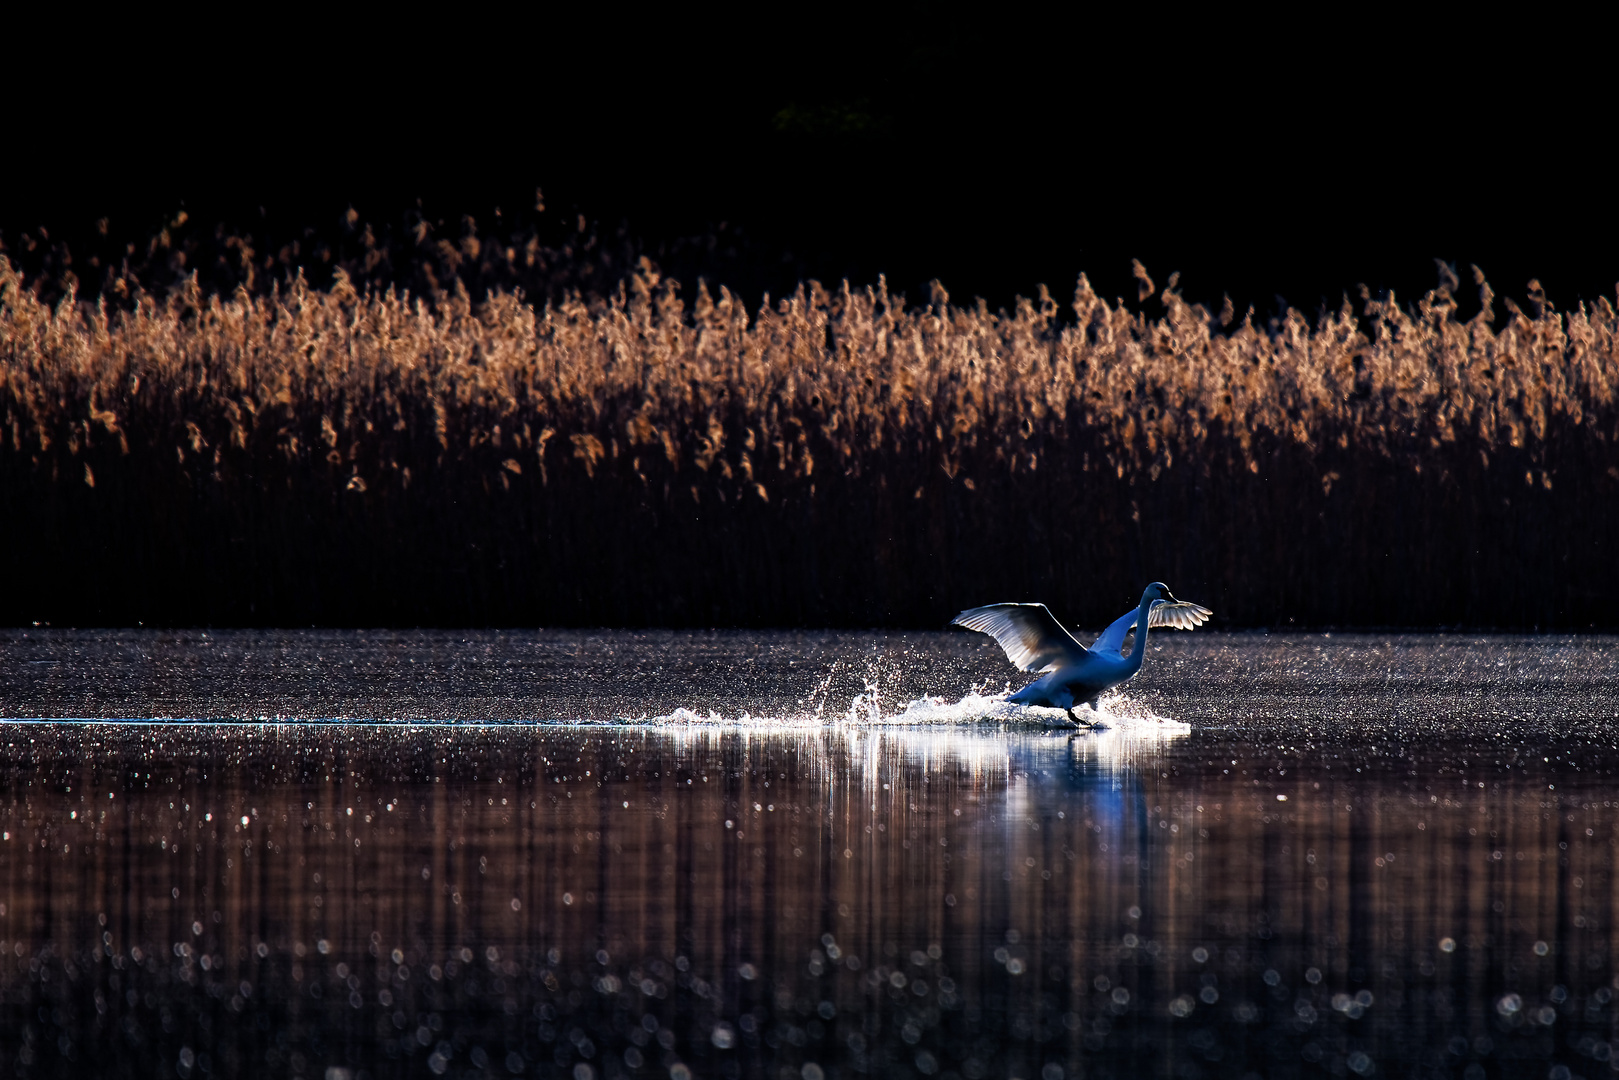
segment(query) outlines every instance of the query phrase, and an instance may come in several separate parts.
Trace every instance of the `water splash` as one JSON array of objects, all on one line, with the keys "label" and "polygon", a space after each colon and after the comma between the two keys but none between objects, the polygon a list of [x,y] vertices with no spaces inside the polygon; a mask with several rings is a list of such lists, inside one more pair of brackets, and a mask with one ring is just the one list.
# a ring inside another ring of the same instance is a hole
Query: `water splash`
[{"label": "water splash", "polygon": [[945,698],[929,696],[907,702],[895,713],[885,716],[878,710],[870,710],[859,719],[872,724],[926,725],[976,724],[991,723],[1002,725],[1098,732],[1120,730],[1185,733],[1190,731],[1189,725],[1158,715],[1145,702],[1135,701],[1118,692],[1104,695],[1096,712],[1085,709],[1075,710],[1081,725],[1071,723],[1066,710],[1015,704],[1007,700],[1009,693],[985,694],[980,687],[954,703]]},{"label": "water splash", "polygon": [[728,710],[723,703],[680,707],[660,716],[620,717],[620,723],[686,727],[819,728],[997,728],[1099,733],[1104,731],[1127,730],[1156,737],[1189,732],[1189,726],[1156,714],[1145,702],[1136,701],[1117,691],[1102,695],[1098,711],[1078,708],[1079,725],[1072,722],[1065,710],[1013,704],[1008,699],[1016,687],[996,676],[973,683],[966,694],[959,696],[929,692],[927,682],[948,677],[905,646],[886,649],[874,642],[864,654],[830,661],[803,697],[785,708],[767,703],[762,709]]},{"label": "water splash", "polygon": [[988,694],[979,686],[957,701],[933,694],[889,704],[879,683],[870,682],[853,698],[841,716],[829,714],[824,702],[787,716],[755,716],[745,711],[731,717],[713,709],[706,713],[683,707],[664,715],[626,721],[664,726],[721,726],[815,728],[828,726],[851,727],[1012,727],[1098,733],[1114,732],[1157,737],[1190,733],[1190,725],[1157,714],[1147,704],[1118,693],[1103,695],[1098,711],[1080,710],[1081,726],[1071,723],[1065,710],[1015,704],[1007,701],[1010,691]]}]

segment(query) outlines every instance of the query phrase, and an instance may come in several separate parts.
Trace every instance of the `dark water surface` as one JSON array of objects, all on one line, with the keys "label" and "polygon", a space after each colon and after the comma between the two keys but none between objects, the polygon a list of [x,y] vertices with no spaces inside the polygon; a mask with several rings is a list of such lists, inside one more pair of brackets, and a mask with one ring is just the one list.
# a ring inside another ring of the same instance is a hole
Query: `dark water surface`
[{"label": "dark water surface", "polygon": [[971,635],[534,633],[466,634],[72,632],[0,631],[1,714],[0,828],[0,1073],[7,1076],[556,1077],[1042,1077],[1410,1076],[1593,1078],[1619,1070],[1616,846],[1619,842],[1619,640],[1608,638],[1163,634],[1105,732],[1073,734],[1015,721],[975,696],[1004,690],[1010,673],[994,647]]}]

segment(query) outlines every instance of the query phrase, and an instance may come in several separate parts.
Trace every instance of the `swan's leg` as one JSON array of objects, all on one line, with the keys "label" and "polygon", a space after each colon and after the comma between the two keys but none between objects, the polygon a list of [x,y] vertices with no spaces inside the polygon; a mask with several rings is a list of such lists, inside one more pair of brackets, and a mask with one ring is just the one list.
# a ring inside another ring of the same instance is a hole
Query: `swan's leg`
[{"label": "swan's leg", "polygon": [[1066,709],[1066,714],[1070,723],[1076,727],[1083,728],[1092,728],[1095,726],[1094,722],[1086,721],[1079,718],[1075,713],[1072,707]]}]

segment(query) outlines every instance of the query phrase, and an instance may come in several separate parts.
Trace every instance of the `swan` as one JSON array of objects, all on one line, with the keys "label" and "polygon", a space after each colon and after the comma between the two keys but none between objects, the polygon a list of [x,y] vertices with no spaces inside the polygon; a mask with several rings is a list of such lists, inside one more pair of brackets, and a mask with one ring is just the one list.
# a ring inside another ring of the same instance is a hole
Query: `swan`
[{"label": "swan", "polygon": [[[1161,626],[1190,630],[1206,621],[1213,613],[1207,607],[1177,600],[1163,582],[1152,582],[1143,592],[1139,607],[1119,617],[1086,649],[1065,630],[1042,603],[999,603],[964,610],[949,624],[991,635],[1003,649],[1009,660],[1021,670],[1041,672],[1045,675],[1008,698],[1011,703],[1064,709],[1073,724],[1082,725],[1072,708],[1078,702],[1086,702],[1095,713],[1099,694],[1132,678],[1141,668],[1148,629]],[[1126,634],[1140,626],[1129,656],[1121,655]]]}]

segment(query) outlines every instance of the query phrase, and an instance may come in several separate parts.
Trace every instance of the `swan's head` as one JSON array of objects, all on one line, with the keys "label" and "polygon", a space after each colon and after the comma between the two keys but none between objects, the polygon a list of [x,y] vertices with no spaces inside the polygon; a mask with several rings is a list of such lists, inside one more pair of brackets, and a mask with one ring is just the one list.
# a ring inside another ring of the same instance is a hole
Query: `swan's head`
[{"label": "swan's head", "polygon": [[1176,599],[1165,584],[1161,582],[1153,582],[1146,588],[1143,598],[1144,602],[1151,604],[1159,601],[1176,602]]}]

